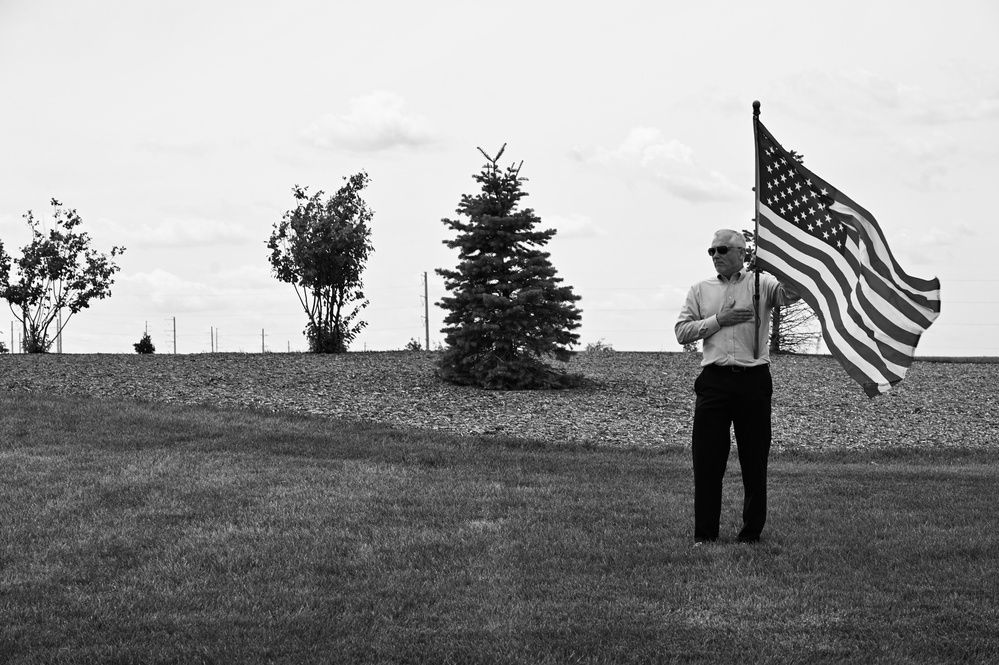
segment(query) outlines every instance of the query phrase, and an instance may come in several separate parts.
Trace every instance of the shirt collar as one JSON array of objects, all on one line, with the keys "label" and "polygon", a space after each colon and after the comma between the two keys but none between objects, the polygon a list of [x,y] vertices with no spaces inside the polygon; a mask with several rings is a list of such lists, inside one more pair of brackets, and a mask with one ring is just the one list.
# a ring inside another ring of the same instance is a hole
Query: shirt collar
[{"label": "shirt collar", "polygon": [[738,282],[742,279],[744,271],[742,269],[732,274],[731,278],[726,278],[720,274],[716,275],[720,282],[729,282],[734,283]]}]

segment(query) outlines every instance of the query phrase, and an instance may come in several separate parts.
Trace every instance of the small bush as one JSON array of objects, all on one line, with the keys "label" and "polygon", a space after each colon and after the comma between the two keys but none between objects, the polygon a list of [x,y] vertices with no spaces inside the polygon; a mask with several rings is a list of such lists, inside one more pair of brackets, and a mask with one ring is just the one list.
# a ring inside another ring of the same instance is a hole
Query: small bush
[{"label": "small bush", "polygon": [[352,331],[345,325],[338,326],[330,325],[322,326],[314,325],[311,321],[306,327],[305,332],[309,345],[310,352],[321,354],[338,354],[347,352],[349,343],[364,325],[359,324],[360,328]]},{"label": "small bush", "polygon": [[420,341],[415,338],[411,338],[409,342],[405,345],[404,350],[416,352],[417,351],[422,351],[423,347]]},{"label": "small bush", "polygon": [[588,343],[585,348],[585,352],[589,353],[592,352],[613,352],[614,350],[612,344],[606,342],[601,338],[598,342]]},{"label": "small bush", "polygon": [[148,332],[145,332],[139,342],[135,343],[134,346],[136,353],[141,354],[151,354],[155,353],[155,347]]}]

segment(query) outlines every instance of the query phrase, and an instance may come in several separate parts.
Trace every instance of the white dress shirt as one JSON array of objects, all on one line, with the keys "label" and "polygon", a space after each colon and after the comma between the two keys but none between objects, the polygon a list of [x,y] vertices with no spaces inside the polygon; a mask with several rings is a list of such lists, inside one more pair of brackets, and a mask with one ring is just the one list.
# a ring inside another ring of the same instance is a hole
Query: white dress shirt
[{"label": "white dress shirt", "polygon": [[[754,307],[755,274],[742,269],[728,278],[718,275],[695,284],[689,291],[675,326],[676,339],[681,345],[703,339],[703,357],[701,365],[739,366],[750,367],[769,363],[769,332],[772,307],[791,303],[798,298],[787,293],[782,284],[770,274],[760,274],[760,315],[756,327],[753,320],[723,328],[717,321],[717,314],[730,302],[735,308]],[[759,339],[759,357],[754,358],[754,329]]]}]

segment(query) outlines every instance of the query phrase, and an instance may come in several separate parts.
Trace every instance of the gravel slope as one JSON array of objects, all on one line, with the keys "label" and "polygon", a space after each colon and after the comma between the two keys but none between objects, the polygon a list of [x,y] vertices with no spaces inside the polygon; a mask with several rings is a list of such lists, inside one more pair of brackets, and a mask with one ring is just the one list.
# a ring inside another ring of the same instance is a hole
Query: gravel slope
[{"label": "gravel slope", "polygon": [[[699,353],[578,353],[565,368],[595,380],[596,387],[563,391],[488,391],[445,384],[434,375],[436,353],[389,352],[318,356],[306,354],[98,355],[0,355],[0,390],[144,400],[307,413],[334,418],[366,419],[404,426],[460,433],[501,434],[560,442],[586,442],[611,446],[687,447],[693,403],[692,383],[698,371]],[[899,388],[871,401],[830,357],[779,357],[774,360],[774,449],[918,448],[995,448],[999,431],[999,364],[915,363]]]}]

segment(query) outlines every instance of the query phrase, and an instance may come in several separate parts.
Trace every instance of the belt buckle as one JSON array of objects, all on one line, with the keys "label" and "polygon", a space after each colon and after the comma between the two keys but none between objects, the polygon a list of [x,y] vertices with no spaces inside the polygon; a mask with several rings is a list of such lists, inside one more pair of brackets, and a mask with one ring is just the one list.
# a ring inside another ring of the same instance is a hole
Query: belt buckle
[{"label": "belt buckle", "polygon": [[736,373],[743,372],[748,368],[745,368],[745,367],[737,365],[732,365],[731,367],[731,371]]}]

